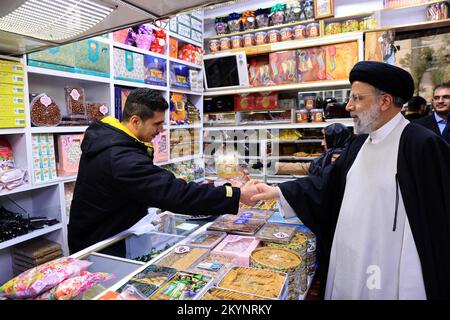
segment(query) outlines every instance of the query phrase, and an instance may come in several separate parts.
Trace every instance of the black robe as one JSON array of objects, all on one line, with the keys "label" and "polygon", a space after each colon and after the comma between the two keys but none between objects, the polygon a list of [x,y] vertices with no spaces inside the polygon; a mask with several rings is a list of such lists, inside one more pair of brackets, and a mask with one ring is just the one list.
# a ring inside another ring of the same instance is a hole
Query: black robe
[{"label": "black robe", "polygon": [[[439,136],[421,126],[410,122],[405,128],[401,135],[398,155],[397,170],[398,181],[409,222],[421,263],[427,299],[450,299],[450,146]],[[279,185],[283,195],[305,225],[311,229],[316,235],[319,264],[318,272],[321,280],[321,294],[323,298],[325,290],[332,243],[346,184],[346,176],[368,135],[360,135],[355,138],[337,160],[325,169],[322,177],[311,176],[284,183]],[[374,193],[378,186],[374,186]]]}]

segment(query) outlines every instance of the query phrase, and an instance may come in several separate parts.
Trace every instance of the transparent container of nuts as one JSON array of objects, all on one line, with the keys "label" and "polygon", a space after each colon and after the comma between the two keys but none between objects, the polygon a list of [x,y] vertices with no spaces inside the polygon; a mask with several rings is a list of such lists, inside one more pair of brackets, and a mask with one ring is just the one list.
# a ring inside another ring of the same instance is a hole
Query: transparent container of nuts
[{"label": "transparent container of nuts", "polygon": [[109,109],[106,103],[94,102],[88,102],[84,105],[86,105],[86,110],[87,120],[91,121],[96,120],[100,120],[105,117],[108,113]]},{"label": "transparent container of nuts", "polygon": [[83,87],[79,87],[67,86],[64,88],[65,92],[65,93],[67,112],[70,115],[86,115],[85,96]]},{"label": "transparent container of nuts", "polygon": [[55,103],[53,98],[49,97],[47,94],[43,93],[34,97],[30,104],[30,109],[31,123],[35,126],[56,126],[60,124],[62,119],[62,115],[59,106]]}]

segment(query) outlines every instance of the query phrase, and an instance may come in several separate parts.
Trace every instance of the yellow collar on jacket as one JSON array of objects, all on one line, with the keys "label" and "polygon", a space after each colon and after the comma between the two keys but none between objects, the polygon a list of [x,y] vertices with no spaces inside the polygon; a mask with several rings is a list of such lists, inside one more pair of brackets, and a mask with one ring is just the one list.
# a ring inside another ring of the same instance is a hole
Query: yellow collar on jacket
[{"label": "yellow collar on jacket", "polygon": [[144,142],[140,140],[126,127],[117,119],[116,118],[111,116],[108,116],[104,118],[100,121],[102,122],[112,126],[124,132],[128,135],[135,139],[137,141],[145,145],[145,146],[153,148],[153,146],[151,142]]}]

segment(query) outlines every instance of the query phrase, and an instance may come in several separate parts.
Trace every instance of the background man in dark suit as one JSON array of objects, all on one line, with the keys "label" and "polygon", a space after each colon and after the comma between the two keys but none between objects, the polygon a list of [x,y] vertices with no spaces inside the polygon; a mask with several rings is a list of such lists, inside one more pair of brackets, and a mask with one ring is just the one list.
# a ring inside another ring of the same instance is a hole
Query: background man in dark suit
[{"label": "background man in dark suit", "polygon": [[422,125],[431,130],[437,134],[440,135],[450,144],[450,126],[449,122],[450,102],[450,81],[441,84],[436,87],[433,92],[433,98],[432,100],[433,108],[435,112],[429,116],[423,118],[416,121],[416,123]]}]

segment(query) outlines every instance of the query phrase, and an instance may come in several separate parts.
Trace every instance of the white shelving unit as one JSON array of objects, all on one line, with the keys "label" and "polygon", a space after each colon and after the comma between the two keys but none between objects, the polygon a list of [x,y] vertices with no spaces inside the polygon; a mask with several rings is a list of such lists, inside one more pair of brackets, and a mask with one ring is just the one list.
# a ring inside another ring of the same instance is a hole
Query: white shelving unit
[{"label": "white shelving unit", "polygon": [[[4,138],[9,141],[13,149],[16,166],[27,170],[29,183],[10,190],[0,190],[0,204],[8,208],[9,199],[13,199],[20,207],[25,208],[29,216],[46,216],[50,219],[58,219],[59,223],[49,227],[34,231],[7,241],[0,242],[0,284],[13,277],[11,248],[20,243],[39,237],[44,237],[60,244],[65,255],[69,254],[67,239],[67,227],[68,221],[64,188],[65,184],[75,182],[77,176],[61,177],[41,183],[34,182],[32,162],[32,134],[59,134],[84,133],[88,126],[73,126],[33,127],[30,118],[30,103],[28,98],[31,93],[45,93],[52,97],[65,115],[65,103],[64,86],[76,86],[83,87],[85,92],[85,101],[106,103],[109,107],[108,115],[115,116],[115,86],[121,86],[131,88],[138,88],[143,87],[161,91],[168,102],[171,92],[185,93],[191,101],[201,112],[200,123],[189,125],[170,125],[169,118],[169,110],[167,113],[165,129],[171,131],[175,129],[186,130],[192,129],[199,130],[199,154],[182,157],[170,157],[168,161],[155,164],[165,165],[187,161],[201,159],[203,154],[202,129],[203,92],[194,92],[170,87],[169,67],[171,63],[183,64],[193,69],[202,70],[202,66],[170,57],[168,47],[170,37],[203,48],[202,44],[180,36],[169,31],[167,25],[166,49],[165,54],[160,54],[123,44],[114,41],[111,33],[107,38],[99,37],[93,39],[108,45],[110,57],[110,74],[106,77],[62,71],[27,65],[26,55],[20,60],[25,64],[24,89],[26,124],[26,128],[10,128],[0,129],[0,137]],[[114,78],[114,47],[166,60],[167,86],[152,85],[140,82],[119,80]],[[195,181],[202,182],[204,177]],[[2,60],[10,57],[1,56]],[[10,210],[18,210],[14,206]],[[10,59],[16,61],[21,59]]]}]

